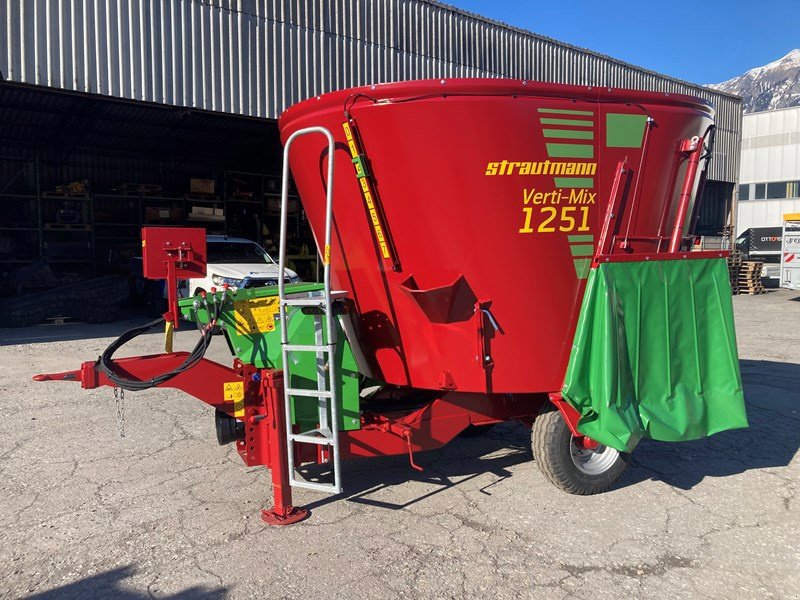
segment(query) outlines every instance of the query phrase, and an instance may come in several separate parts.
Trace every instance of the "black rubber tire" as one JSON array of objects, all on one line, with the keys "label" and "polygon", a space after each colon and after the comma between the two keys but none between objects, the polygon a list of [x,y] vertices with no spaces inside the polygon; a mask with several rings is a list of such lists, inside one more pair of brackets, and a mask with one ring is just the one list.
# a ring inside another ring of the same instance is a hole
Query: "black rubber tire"
[{"label": "black rubber tire", "polygon": [[597,475],[584,473],[574,463],[571,456],[571,445],[572,435],[560,412],[554,406],[547,406],[539,415],[533,424],[531,440],[533,455],[543,474],[548,480],[559,488],[569,493],[579,495],[589,495],[601,493],[610,489],[624,472],[631,460],[631,454],[620,452],[615,462],[605,471]]}]

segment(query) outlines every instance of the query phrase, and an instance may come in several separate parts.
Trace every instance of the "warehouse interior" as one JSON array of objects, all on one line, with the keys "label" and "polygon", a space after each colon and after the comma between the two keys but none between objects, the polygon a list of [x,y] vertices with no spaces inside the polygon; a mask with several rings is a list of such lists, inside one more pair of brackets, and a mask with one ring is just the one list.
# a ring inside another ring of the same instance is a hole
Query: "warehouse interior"
[{"label": "warehouse interior", "polygon": [[[136,257],[140,255],[140,228],[147,225],[204,227],[210,233],[253,239],[275,256],[279,218],[281,146],[276,121],[54,89],[3,81],[0,85],[0,140],[0,203],[0,296],[13,296],[111,274],[129,276],[136,273]],[[294,195],[290,208],[288,247],[292,268],[307,280],[316,279],[319,265],[313,252],[314,242],[301,206]],[[697,225],[698,235],[724,235],[730,212],[731,183],[708,181]]]},{"label": "warehouse interior", "polygon": [[[0,113],[2,149],[0,156],[0,294],[12,295],[109,274],[130,275],[132,258],[139,254],[141,226],[150,225],[205,227],[209,233],[249,238],[272,251],[278,230],[281,149],[276,121],[63,91],[3,81],[0,85]],[[315,257],[301,262],[300,248],[313,246],[310,230],[298,202],[292,202],[288,235],[289,253],[298,255],[293,266],[306,278],[315,277]]]}]

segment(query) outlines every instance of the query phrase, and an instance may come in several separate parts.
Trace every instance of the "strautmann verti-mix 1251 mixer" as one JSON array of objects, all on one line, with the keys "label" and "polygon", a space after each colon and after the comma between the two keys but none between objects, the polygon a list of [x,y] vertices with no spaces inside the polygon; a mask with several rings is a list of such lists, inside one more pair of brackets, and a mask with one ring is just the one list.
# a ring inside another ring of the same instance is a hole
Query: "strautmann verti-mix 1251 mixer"
[{"label": "strautmann verti-mix 1251 mixer", "polygon": [[[261,512],[267,524],[289,524],[308,514],[291,503],[293,486],[331,493],[347,491],[339,467],[342,460],[406,454],[413,469],[420,469],[418,452],[440,447],[467,429],[515,419],[531,427],[534,458],[548,479],[565,491],[588,495],[610,489],[630,460],[630,454],[642,437],[677,442],[747,425],[739,370],[725,252],[688,252],[713,140],[713,109],[701,99],[670,94],[504,80],[447,79],[379,85],[330,93],[293,105],[278,120],[284,148],[280,267],[286,266],[287,196],[290,170],[313,230],[324,267],[324,282],[292,284],[280,278],[274,287],[220,289],[191,298],[177,299],[177,281],[205,271],[205,232],[197,229],[145,228],[142,236],[145,276],[167,280],[171,306],[163,319],[125,333],[98,358],[71,372],[36,376],[38,380],[79,380],[84,388],[111,386],[129,390],[172,386],[214,407],[219,443],[235,443],[244,463],[271,468],[275,506]],[[201,337],[194,350],[114,360],[113,353],[133,336],[165,323],[169,334],[181,319],[197,322]],[[202,358],[220,328],[235,356],[231,368]],[[308,462],[329,463],[329,480],[302,479],[297,468]]]}]

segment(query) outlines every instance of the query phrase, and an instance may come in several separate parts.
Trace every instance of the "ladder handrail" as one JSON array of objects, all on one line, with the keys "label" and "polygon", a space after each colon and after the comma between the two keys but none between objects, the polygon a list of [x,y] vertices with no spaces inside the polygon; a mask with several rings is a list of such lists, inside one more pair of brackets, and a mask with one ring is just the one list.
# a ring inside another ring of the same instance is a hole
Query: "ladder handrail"
[{"label": "ladder handrail", "polygon": [[[286,234],[288,218],[288,206],[289,152],[294,141],[301,136],[314,133],[319,133],[326,136],[328,143],[328,160],[326,195],[325,241],[322,251],[323,265],[323,280],[326,305],[326,310],[330,310],[331,301],[330,270],[330,255],[333,200],[334,163],[335,142],[331,133],[326,127],[314,126],[294,131],[287,140],[284,147],[282,173],[280,229],[279,250],[279,276],[278,280],[279,296],[281,302],[285,299],[284,285],[286,258]],[[332,325],[331,319],[327,319],[328,341],[335,340],[335,329]],[[288,343],[286,330],[282,328],[281,339],[283,344]]]},{"label": "ladder handrail", "polygon": [[[284,390],[285,413],[287,437],[287,455],[290,485],[294,485],[337,493],[342,492],[339,444],[339,414],[338,371],[335,367],[335,351],[338,339],[332,303],[330,273],[330,261],[332,225],[335,139],[326,127],[314,126],[296,131],[290,135],[284,146],[282,175],[278,281],[279,301],[279,315],[281,326],[281,342],[283,367],[286,378]],[[310,134],[323,134],[328,142],[325,231],[323,249],[317,248],[323,259],[324,314],[314,319],[317,323],[324,318],[326,338],[324,343],[315,323],[315,344],[326,349],[317,352],[317,385],[319,393],[324,391],[324,370],[321,366],[325,356],[329,365],[327,377],[329,388],[330,423],[326,423],[328,414],[323,405],[319,404],[320,416],[320,427],[329,426],[334,478],[332,486],[296,482],[294,474],[294,445],[291,417],[291,383],[289,375],[290,368],[287,309],[287,300],[285,294],[286,238],[288,215],[289,154],[293,143],[298,137]]]}]

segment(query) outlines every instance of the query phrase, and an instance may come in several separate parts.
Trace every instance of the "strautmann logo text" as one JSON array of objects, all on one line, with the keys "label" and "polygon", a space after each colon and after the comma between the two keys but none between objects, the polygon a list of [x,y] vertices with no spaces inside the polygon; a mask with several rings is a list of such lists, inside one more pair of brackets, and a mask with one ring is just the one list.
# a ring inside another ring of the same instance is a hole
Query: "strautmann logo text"
[{"label": "strautmann logo text", "polygon": [[553,161],[547,160],[543,161],[525,162],[503,160],[498,162],[488,162],[485,171],[485,176],[522,175],[565,175],[588,176],[596,174],[597,162]]}]

